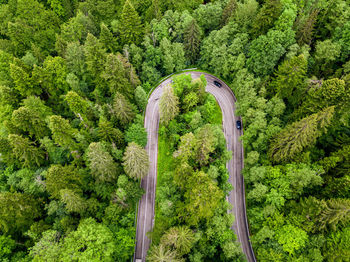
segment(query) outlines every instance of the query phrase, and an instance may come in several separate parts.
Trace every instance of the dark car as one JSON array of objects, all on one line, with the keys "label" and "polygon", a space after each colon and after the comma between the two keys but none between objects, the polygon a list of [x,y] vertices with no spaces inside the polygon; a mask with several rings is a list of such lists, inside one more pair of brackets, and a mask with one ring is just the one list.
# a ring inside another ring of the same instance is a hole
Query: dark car
[{"label": "dark car", "polygon": [[242,127],[241,121],[239,119],[238,121],[237,119],[236,124],[237,129],[239,129],[239,131]]},{"label": "dark car", "polygon": [[222,87],[222,84],[220,82],[216,81],[214,81],[214,85],[215,85],[220,88]]}]

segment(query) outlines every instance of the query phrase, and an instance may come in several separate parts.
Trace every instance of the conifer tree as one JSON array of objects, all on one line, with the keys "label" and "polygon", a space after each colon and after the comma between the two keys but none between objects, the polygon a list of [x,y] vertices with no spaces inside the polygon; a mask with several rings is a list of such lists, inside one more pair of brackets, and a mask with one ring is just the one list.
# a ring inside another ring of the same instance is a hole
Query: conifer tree
[{"label": "conifer tree", "polygon": [[278,68],[275,79],[271,82],[271,86],[280,98],[286,99],[294,107],[298,105],[302,99],[306,92],[306,81],[307,61],[303,55],[299,55],[301,56],[294,57],[283,62]]},{"label": "conifer tree", "polygon": [[61,116],[54,115],[50,117],[49,118],[49,128],[51,129],[52,135],[53,140],[59,145],[63,147],[66,147],[72,150],[76,150],[77,146],[75,141],[74,139],[75,135],[77,132],[77,130],[73,129],[70,124],[69,121],[61,117]]},{"label": "conifer tree", "polygon": [[28,139],[16,134],[10,134],[8,137],[9,142],[13,150],[13,153],[16,158],[22,162],[23,162],[23,166],[28,167],[35,166],[40,166],[40,165],[44,159],[44,152],[39,148],[35,146],[35,144]]},{"label": "conifer tree", "polygon": [[192,19],[191,24],[190,22],[184,32],[184,46],[187,58],[191,61],[192,65],[193,64],[197,61],[199,54],[201,39],[201,33],[200,28],[195,19]]},{"label": "conifer tree", "polygon": [[126,149],[124,155],[123,160],[123,164],[125,172],[132,178],[135,180],[140,179],[141,179],[147,175],[149,170],[149,157],[145,149],[133,142],[131,142]]},{"label": "conifer tree", "polygon": [[118,146],[122,146],[124,143],[124,136],[122,132],[117,128],[114,128],[112,123],[103,118],[101,118],[99,122],[98,131],[98,135],[100,139],[107,142],[114,143]]},{"label": "conifer tree", "polygon": [[121,16],[119,32],[122,45],[131,44],[133,43],[137,45],[141,42],[143,33],[143,30],[140,17],[134,7],[130,1],[131,0],[126,0],[124,4],[123,9]]},{"label": "conifer tree", "polygon": [[178,254],[182,256],[189,253],[194,243],[195,239],[193,231],[186,226],[180,226],[178,227],[173,227],[168,230],[163,236],[161,240],[161,243],[168,247],[172,247]]},{"label": "conifer tree", "polygon": [[350,221],[350,200],[348,199],[331,199],[326,201],[326,208],[322,211],[320,215],[319,220],[321,227],[321,228],[325,228],[327,225],[331,227],[331,229],[336,230],[338,224],[345,225]]},{"label": "conifer tree", "polygon": [[99,84],[101,80],[100,77],[101,73],[104,71],[104,67],[106,58],[106,51],[103,47],[103,46],[100,42],[96,37],[89,33],[87,36],[84,47],[86,59],[85,60],[87,65],[87,69],[91,75],[95,78],[95,83]]},{"label": "conifer tree", "polygon": [[284,128],[273,140],[270,146],[269,155],[271,159],[275,162],[279,162],[283,161],[292,160],[297,154],[301,152],[307,147],[312,145],[316,142],[317,138],[321,136],[325,131],[329,125],[333,117],[334,111],[334,106],[327,108],[320,112],[309,116]]},{"label": "conifer tree", "polygon": [[122,94],[118,93],[116,93],[114,100],[113,107],[113,111],[118,120],[123,124],[126,124],[131,122],[135,116],[135,113],[131,105],[128,101]]},{"label": "conifer tree", "polygon": [[149,254],[147,257],[148,261],[153,262],[183,262],[184,260],[178,258],[176,252],[174,251],[172,251],[168,248],[161,244],[156,246],[155,245],[150,249]]},{"label": "conifer tree", "polygon": [[230,0],[226,5],[223,11],[221,22],[222,27],[223,26],[226,25],[234,14],[237,8],[237,0]]},{"label": "conifer tree", "polygon": [[29,229],[30,225],[34,223],[34,219],[40,217],[40,209],[38,200],[34,199],[29,195],[20,193],[0,192],[0,230],[6,234],[14,234],[20,232],[24,232]]},{"label": "conifer tree", "polygon": [[88,165],[91,171],[91,174],[100,182],[111,182],[116,179],[117,175],[117,165],[114,161],[111,155],[105,150],[100,142],[96,143],[95,142],[90,144],[88,148],[87,155]]},{"label": "conifer tree", "polygon": [[107,26],[103,23],[101,23],[100,30],[100,34],[99,41],[103,44],[107,51],[112,52],[112,53],[118,50],[118,44],[115,37],[114,37],[112,33]]},{"label": "conifer tree", "polygon": [[179,111],[179,101],[178,97],[174,94],[174,90],[172,86],[168,85],[163,88],[163,92],[159,103],[160,121],[166,125],[168,125],[171,119],[172,120],[173,119],[178,115]]}]

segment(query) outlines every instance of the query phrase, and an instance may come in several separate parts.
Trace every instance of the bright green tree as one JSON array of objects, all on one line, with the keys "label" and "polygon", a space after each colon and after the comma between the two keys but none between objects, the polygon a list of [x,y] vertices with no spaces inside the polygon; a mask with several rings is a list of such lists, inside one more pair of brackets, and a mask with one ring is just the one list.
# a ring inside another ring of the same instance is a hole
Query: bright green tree
[{"label": "bright green tree", "polygon": [[16,158],[22,162],[24,167],[40,166],[44,159],[44,153],[40,148],[36,147],[35,143],[31,141],[27,138],[19,135],[13,134],[8,135],[8,140],[12,148],[13,153]]},{"label": "bright green tree", "polygon": [[174,94],[174,90],[172,86],[168,85],[163,88],[163,92],[159,103],[160,121],[166,125],[168,125],[170,121],[171,120],[175,118],[178,114],[179,112],[179,106],[178,108],[179,101],[178,97]]},{"label": "bright green tree", "polygon": [[139,15],[130,1],[131,0],[126,0],[124,4],[122,13],[121,15],[119,32],[122,45],[135,43],[133,44],[139,44],[142,39],[143,31],[143,29]]},{"label": "bright green tree", "polygon": [[61,195],[60,191],[64,189],[68,189],[76,192],[82,194],[82,178],[78,170],[73,167],[74,166],[51,165],[46,174],[46,182],[45,180],[46,189],[52,198],[60,199]]},{"label": "bright green tree", "polygon": [[182,256],[189,253],[195,241],[195,239],[193,231],[186,226],[181,226],[177,227],[173,227],[171,228],[162,236],[161,243],[168,247],[170,247],[174,249],[177,253],[178,254]]},{"label": "bright green tree", "polygon": [[283,250],[287,252],[291,255],[293,254],[300,249],[302,249],[306,244],[308,240],[308,236],[306,232],[303,230],[299,228],[289,224],[284,226],[278,231],[277,235],[277,239],[279,243],[283,246]]},{"label": "bright green tree", "polygon": [[133,123],[128,129],[125,134],[125,138],[126,142],[131,143],[129,142],[134,142],[141,146],[141,147],[145,147],[147,143],[147,133],[146,129],[142,125],[138,123]]},{"label": "bright green tree", "polygon": [[69,121],[61,117],[61,116],[54,115],[50,117],[49,118],[49,128],[51,129],[52,135],[53,140],[59,145],[63,147],[66,147],[73,150],[77,147],[76,143],[74,139],[75,135],[77,132],[77,130],[73,129],[70,124]]},{"label": "bright green tree", "polygon": [[121,94],[116,92],[113,105],[113,112],[117,118],[122,124],[126,124],[131,122],[135,116],[135,113],[133,108],[126,98]]},{"label": "bright green tree", "polygon": [[101,142],[95,143],[95,142],[90,144],[87,150],[87,155],[88,165],[91,171],[92,176],[96,178],[100,182],[111,182],[115,180],[118,174],[117,171],[117,165],[114,161],[112,157],[104,148]]},{"label": "bright green tree", "polygon": [[141,179],[147,175],[149,170],[149,157],[145,149],[133,142],[131,142],[127,147],[124,154],[123,160],[123,164],[125,172],[132,178],[135,180],[140,179]]}]

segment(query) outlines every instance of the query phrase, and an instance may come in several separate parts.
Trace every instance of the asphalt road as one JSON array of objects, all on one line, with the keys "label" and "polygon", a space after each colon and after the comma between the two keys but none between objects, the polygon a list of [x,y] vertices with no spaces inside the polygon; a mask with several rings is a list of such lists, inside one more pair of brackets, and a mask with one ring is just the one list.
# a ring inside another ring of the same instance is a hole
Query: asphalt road
[{"label": "asphalt road", "polygon": [[[223,119],[223,129],[227,143],[227,149],[233,152],[233,157],[227,164],[227,168],[229,172],[229,182],[233,185],[233,189],[227,198],[233,208],[227,212],[234,213],[235,219],[232,228],[235,232],[248,261],[252,262],[256,261],[249,238],[249,233],[247,219],[246,215],[244,181],[241,172],[243,165],[243,147],[239,139],[242,131],[236,129],[236,120],[241,118],[234,116],[235,104],[236,100],[230,88],[219,79],[209,74],[198,72],[186,72],[186,74],[191,74],[193,78],[197,78],[204,74],[207,80],[206,91],[212,94],[216,99],[222,111]],[[146,233],[152,230],[154,222],[155,196],[156,189],[157,169],[158,141],[159,115],[158,106],[163,87],[170,83],[171,78],[164,81],[154,90],[149,99],[145,115],[145,125],[148,135],[148,141],[146,148],[150,158],[150,169],[148,174],[141,182],[141,187],[146,190],[139,203],[136,234],[136,242],[134,258],[134,262],[144,262],[151,242]],[[221,89],[213,84],[214,79],[222,84]]]}]

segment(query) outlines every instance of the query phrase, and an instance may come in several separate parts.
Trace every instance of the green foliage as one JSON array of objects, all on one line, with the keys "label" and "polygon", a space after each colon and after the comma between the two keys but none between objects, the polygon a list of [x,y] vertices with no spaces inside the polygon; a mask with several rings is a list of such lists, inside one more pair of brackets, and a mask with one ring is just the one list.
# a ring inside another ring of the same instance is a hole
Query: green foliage
[{"label": "green foliage", "polygon": [[201,33],[200,28],[195,19],[193,19],[190,24],[189,24],[185,30],[184,35],[184,47],[187,58],[191,61],[192,65],[193,64],[197,61],[199,53],[199,51],[201,40]]},{"label": "green foliage", "polygon": [[168,125],[171,120],[179,113],[179,109],[178,105],[179,103],[178,98],[174,92],[172,85],[168,85],[163,88],[163,92],[159,103],[160,121],[166,125]]},{"label": "green foliage", "polygon": [[41,211],[39,205],[39,201],[29,195],[20,193],[0,192],[0,225],[1,231],[7,234],[12,234],[18,232],[23,232],[29,228],[36,218],[40,217]]},{"label": "green foliage", "polygon": [[124,169],[127,175],[136,180],[141,179],[147,175],[148,173],[150,163],[149,162],[149,157],[145,149],[133,142],[130,142],[125,151],[123,159],[123,163]]},{"label": "green foliage", "polygon": [[97,143],[91,143],[87,150],[87,155],[88,165],[90,169],[92,174],[98,182],[112,182],[116,180],[117,174],[117,166],[112,157],[104,148],[102,144],[99,142]]},{"label": "green foliage", "polygon": [[305,147],[311,146],[316,142],[317,138],[323,134],[329,125],[334,113],[334,107],[328,107],[322,111],[309,116],[304,118],[300,121],[296,122],[282,130],[272,141],[269,153],[270,158],[274,161],[277,162],[288,160],[292,160],[298,153],[302,152]]},{"label": "green foliage", "polygon": [[142,38],[143,32],[143,30],[140,18],[134,7],[130,1],[131,0],[126,0],[124,4],[119,25],[119,31],[121,43],[122,45],[135,43],[133,44],[139,44]]},{"label": "green foliage", "polygon": [[13,156],[14,154],[15,158],[21,161],[23,166],[25,167],[40,166],[44,159],[44,155],[42,150],[40,148],[36,147],[34,142],[31,141],[27,138],[20,136],[21,135],[9,134],[8,139],[9,143],[12,148]]},{"label": "green foliage", "polygon": [[278,242],[283,246],[283,250],[289,253],[289,254],[293,254],[296,251],[304,247],[308,239],[307,233],[301,229],[297,228],[292,225],[287,225],[283,227],[282,228],[277,234]]},{"label": "green foliage", "polygon": [[141,125],[137,123],[133,123],[128,129],[125,134],[125,138],[126,142],[131,143],[129,142],[134,142],[142,147],[145,147],[147,143],[147,133],[145,128]]},{"label": "green foliage", "polygon": [[52,133],[52,137],[55,142],[56,143],[61,146],[64,147],[71,149],[76,149],[77,146],[74,137],[77,131],[71,127],[69,121],[61,117],[61,116],[54,115],[49,117],[48,125]]},{"label": "green foliage", "polygon": [[10,237],[12,236],[6,236],[2,235],[1,237],[0,235],[0,259],[4,260],[9,259],[12,253],[16,246],[16,245],[15,241]]}]

